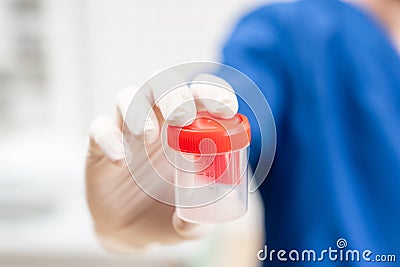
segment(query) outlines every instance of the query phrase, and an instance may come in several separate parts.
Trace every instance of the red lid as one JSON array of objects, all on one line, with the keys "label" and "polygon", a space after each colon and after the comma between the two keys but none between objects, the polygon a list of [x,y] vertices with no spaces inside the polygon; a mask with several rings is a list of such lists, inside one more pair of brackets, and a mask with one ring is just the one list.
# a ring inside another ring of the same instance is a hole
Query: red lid
[{"label": "red lid", "polygon": [[239,114],[235,115],[232,119],[220,119],[213,117],[207,112],[199,112],[196,119],[189,125],[184,127],[168,126],[167,131],[168,144],[172,149],[183,152],[196,154],[219,153],[229,152],[249,146],[251,136],[250,131],[250,125],[246,116]]}]

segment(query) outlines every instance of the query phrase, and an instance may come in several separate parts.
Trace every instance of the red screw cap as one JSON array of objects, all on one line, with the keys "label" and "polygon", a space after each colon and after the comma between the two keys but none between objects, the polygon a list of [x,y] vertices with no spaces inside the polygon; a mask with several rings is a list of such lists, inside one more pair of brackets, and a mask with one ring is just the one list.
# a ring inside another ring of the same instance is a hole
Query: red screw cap
[{"label": "red screw cap", "polygon": [[246,116],[237,113],[232,119],[220,119],[212,117],[212,115],[207,112],[199,112],[196,119],[189,125],[184,127],[168,126],[167,133],[168,144],[172,149],[186,153],[199,154],[204,154],[225,153],[241,149],[248,146],[250,143],[251,138],[250,125]]}]

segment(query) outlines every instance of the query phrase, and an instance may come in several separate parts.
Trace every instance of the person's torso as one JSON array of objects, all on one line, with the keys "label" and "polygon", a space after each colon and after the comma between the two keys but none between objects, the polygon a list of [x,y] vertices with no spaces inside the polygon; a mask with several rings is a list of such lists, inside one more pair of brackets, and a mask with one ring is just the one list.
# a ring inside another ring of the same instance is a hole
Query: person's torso
[{"label": "person's torso", "polygon": [[[266,208],[266,243],[269,249],[301,250],[306,249],[319,251],[330,248],[338,249],[336,242],[343,237],[347,242],[347,249],[371,250],[374,254],[397,254],[400,260],[400,173],[400,60],[388,38],[378,24],[364,13],[346,4],[334,0],[326,1],[309,0],[285,5],[273,6],[275,17],[282,18],[278,22],[285,53],[281,56],[287,71],[282,107],[277,124],[278,141],[275,162],[269,175],[261,188]],[[365,262],[331,261],[326,256],[324,262],[315,264],[321,266],[370,266]],[[265,266],[275,266],[283,263],[292,266],[314,265],[309,262],[295,264],[291,262],[280,262],[275,255],[273,264]],[[257,12],[270,13],[268,6]],[[251,79],[252,74],[243,70]],[[269,89],[259,86],[264,91]]]}]

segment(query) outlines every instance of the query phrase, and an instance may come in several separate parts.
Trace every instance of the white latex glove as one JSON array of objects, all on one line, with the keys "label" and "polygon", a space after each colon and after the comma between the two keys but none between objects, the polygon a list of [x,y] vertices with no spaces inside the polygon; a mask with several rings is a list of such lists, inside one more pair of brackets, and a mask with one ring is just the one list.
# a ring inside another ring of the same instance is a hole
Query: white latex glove
[{"label": "white latex glove", "polygon": [[[131,151],[134,162],[131,168],[135,168],[135,178],[151,183],[156,180],[153,173],[149,171],[148,166],[149,156],[156,168],[161,169],[169,175],[168,179],[173,181],[174,169],[168,163],[165,158],[160,156],[163,152],[161,148],[160,127],[165,122],[172,125],[183,126],[191,123],[196,115],[196,111],[207,110],[214,116],[222,118],[230,118],[237,112],[238,104],[235,94],[229,84],[217,77],[206,74],[199,76],[194,80],[212,80],[229,88],[228,90],[212,85],[194,84],[189,88],[185,86],[166,94],[154,83],[147,92],[138,91],[132,88],[125,88],[116,98],[116,113],[115,118],[105,117],[96,118],[92,123],[90,129],[90,142],[86,162],[86,176],[87,198],[89,206],[94,222],[95,230],[101,242],[106,248],[120,252],[128,252],[145,246],[152,243],[170,244],[185,240],[201,238],[209,233],[212,227],[208,225],[197,225],[183,221],[176,216],[174,207],[160,202],[149,196],[140,189],[132,178],[124,161],[122,135],[123,121],[129,130],[123,134],[132,135]],[[134,96],[140,98],[140,112],[134,116],[126,116],[129,104]],[[156,188],[165,194],[174,194],[173,190],[164,190],[164,188]],[[146,142],[148,156],[143,148],[144,138]],[[150,109],[152,112],[148,120],[145,119]],[[164,96],[158,103],[159,96]]]}]

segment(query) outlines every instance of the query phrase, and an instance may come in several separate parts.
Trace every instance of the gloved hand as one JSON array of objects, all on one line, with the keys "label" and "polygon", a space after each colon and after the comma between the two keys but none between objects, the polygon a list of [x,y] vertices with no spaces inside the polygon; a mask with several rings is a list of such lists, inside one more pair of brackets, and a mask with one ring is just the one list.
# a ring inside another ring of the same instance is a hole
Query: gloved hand
[{"label": "gloved hand", "polygon": [[[133,162],[130,168],[134,168],[133,174],[142,181],[155,181],[154,173],[150,172],[145,164],[150,158],[155,168],[162,170],[172,182],[174,169],[161,154],[160,126],[165,122],[172,125],[181,126],[190,124],[194,119],[197,111],[207,110],[212,115],[221,118],[232,118],[237,111],[238,104],[235,94],[227,82],[209,74],[198,75],[195,81],[212,80],[219,84],[223,84],[227,90],[215,85],[205,84],[192,84],[191,88],[184,86],[167,93],[154,84],[144,92],[129,88],[122,90],[116,98],[116,113],[114,118],[104,116],[95,119],[92,123],[90,129],[90,142],[86,162],[86,177],[87,199],[94,222],[95,230],[102,244],[107,248],[121,252],[128,252],[145,246],[152,243],[170,244],[185,240],[201,238],[209,233],[213,227],[209,225],[198,225],[183,221],[176,216],[174,207],[158,201],[143,192],[132,178],[124,159],[122,136],[123,128],[125,134],[131,136],[130,150],[132,154]],[[140,112],[134,116],[126,116],[129,105],[133,97],[139,97]],[[165,194],[174,194],[173,190],[159,189]],[[145,139],[147,151],[142,148]],[[146,116],[152,111],[146,121]],[[123,127],[124,122],[127,127]]]}]

